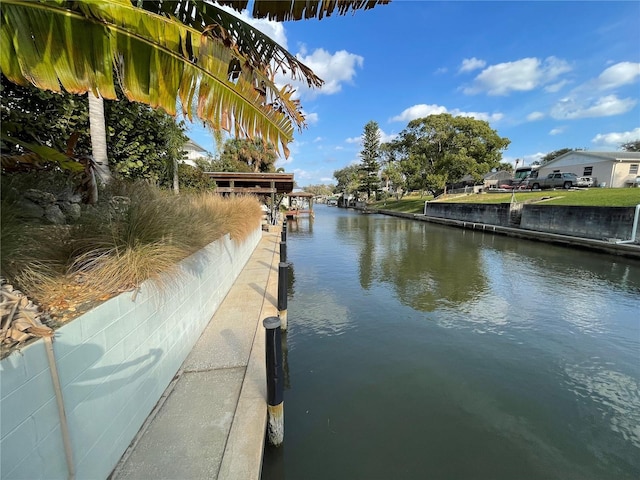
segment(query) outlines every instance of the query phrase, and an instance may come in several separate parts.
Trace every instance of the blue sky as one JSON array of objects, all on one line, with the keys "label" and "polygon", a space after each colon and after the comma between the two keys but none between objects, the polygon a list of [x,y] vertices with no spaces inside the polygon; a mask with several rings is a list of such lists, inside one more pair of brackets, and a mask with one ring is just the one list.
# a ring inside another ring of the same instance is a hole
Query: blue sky
[{"label": "blue sky", "polygon": [[[334,183],[333,172],[360,160],[361,138],[365,124],[372,120],[379,124],[382,141],[387,141],[404,129],[410,120],[436,113],[471,116],[488,121],[498,134],[512,141],[502,157],[509,162],[524,158],[526,165],[552,151],[565,147],[601,151],[616,151],[620,144],[640,137],[640,2],[564,2],[441,2],[396,0],[389,4],[343,16],[283,23],[260,20],[251,22],[294,54],[326,82],[321,89],[312,90],[298,84],[298,91],[308,127],[296,133],[289,158],[279,160],[277,164],[294,173],[297,186]],[[215,145],[212,135],[198,125],[192,125],[188,134],[198,144],[215,154]],[[281,83],[294,83],[283,78]]]}]

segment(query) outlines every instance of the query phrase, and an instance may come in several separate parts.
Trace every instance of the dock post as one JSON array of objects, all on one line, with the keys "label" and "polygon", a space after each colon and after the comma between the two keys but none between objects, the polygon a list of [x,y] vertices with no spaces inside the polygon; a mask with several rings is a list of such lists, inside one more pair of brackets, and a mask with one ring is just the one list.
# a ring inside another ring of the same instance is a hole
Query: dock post
[{"label": "dock post", "polygon": [[282,262],[286,262],[287,260],[287,247],[286,242],[281,242],[280,245],[280,261]]},{"label": "dock post", "polygon": [[267,435],[269,443],[274,446],[279,446],[283,443],[284,431],[283,386],[284,374],[283,376],[281,322],[278,317],[268,317],[262,321],[266,331],[266,361],[268,414]]},{"label": "dock post", "polygon": [[281,240],[282,242],[286,242],[287,238],[287,223],[286,216],[283,222],[281,233]]},{"label": "dock post", "polygon": [[287,330],[287,295],[288,273],[289,264],[281,261],[279,264],[278,273],[278,303],[277,307],[279,312],[279,316],[282,324],[282,330]]}]

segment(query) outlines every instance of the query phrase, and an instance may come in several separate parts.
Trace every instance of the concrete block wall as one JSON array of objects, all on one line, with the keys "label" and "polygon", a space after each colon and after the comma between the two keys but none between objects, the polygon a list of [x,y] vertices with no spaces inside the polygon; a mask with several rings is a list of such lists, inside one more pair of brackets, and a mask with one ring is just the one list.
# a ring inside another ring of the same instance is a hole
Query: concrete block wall
[{"label": "concrete block wall", "polygon": [[510,226],[510,209],[511,205],[509,203],[493,204],[472,204],[437,202],[427,202],[424,213],[426,216],[456,220],[469,222],[482,223],[501,226]]},{"label": "concrete block wall", "polygon": [[[137,293],[127,292],[111,299],[56,331],[53,347],[64,399],[77,479],[105,479],[109,475],[176,373],[261,239],[261,228],[239,245],[226,236],[181,262],[180,273],[161,290],[146,281]],[[69,477],[61,433],[60,421],[44,341],[37,341],[0,361],[0,475],[2,479],[64,479]]]},{"label": "concrete block wall", "polygon": [[613,238],[624,240],[631,238],[635,207],[592,207],[548,205],[527,205],[523,206],[520,228],[543,232],[574,236],[578,237],[602,240]]}]

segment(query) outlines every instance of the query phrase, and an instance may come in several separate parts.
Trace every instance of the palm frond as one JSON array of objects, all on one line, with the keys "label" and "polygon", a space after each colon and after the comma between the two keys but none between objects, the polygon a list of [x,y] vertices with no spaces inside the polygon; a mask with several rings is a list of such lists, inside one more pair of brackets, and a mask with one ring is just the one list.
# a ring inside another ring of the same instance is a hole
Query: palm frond
[{"label": "palm frond", "polygon": [[[304,1],[294,0],[254,0],[253,15],[256,18],[267,18],[278,21],[288,21],[315,18],[321,19],[326,16],[328,17],[337,11],[337,15],[344,15],[350,12],[354,13],[358,10],[365,10],[373,8],[377,5],[388,4],[391,0],[308,0]],[[244,3],[243,9],[248,2],[229,1],[229,2],[223,0],[219,3],[234,5]]]},{"label": "palm frond", "polygon": [[[31,83],[40,88],[56,91],[63,89],[75,93],[92,92],[105,98],[115,98],[113,70],[117,74],[127,98],[161,108],[174,115],[176,110],[176,99],[180,98],[185,117],[192,118],[196,115],[215,128],[227,127],[234,135],[262,137],[276,144],[285,144],[293,139],[293,121],[300,128],[304,120],[295,101],[275,86],[270,70],[251,68],[247,59],[215,37],[208,36],[169,17],[153,14],[134,6],[127,0],[95,0],[91,2],[72,2],[4,0],[0,28],[1,49],[11,54],[0,56],[0,70],[12,81],[19,84]],[[238,65],[236,76],[230,76],[230,65]]]}]

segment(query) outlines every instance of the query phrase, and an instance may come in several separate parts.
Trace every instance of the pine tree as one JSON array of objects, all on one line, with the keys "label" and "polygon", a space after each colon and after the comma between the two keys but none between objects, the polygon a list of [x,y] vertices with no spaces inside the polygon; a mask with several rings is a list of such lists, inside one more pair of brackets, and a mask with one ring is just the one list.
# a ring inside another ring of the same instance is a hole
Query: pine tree
[{"label": "pine tree", "polygon": [[364,126],[363,143],[363,149],[360,154],[362,161],[359,168],[361,173],[361,179],[360,190],[367,192],[368,198],[371,198],[371,193],[376,193],[380,185],[379,171],[380,167],[379,161],[380,155],[380,134],[378,124],[374,121],[370,121]]}]

